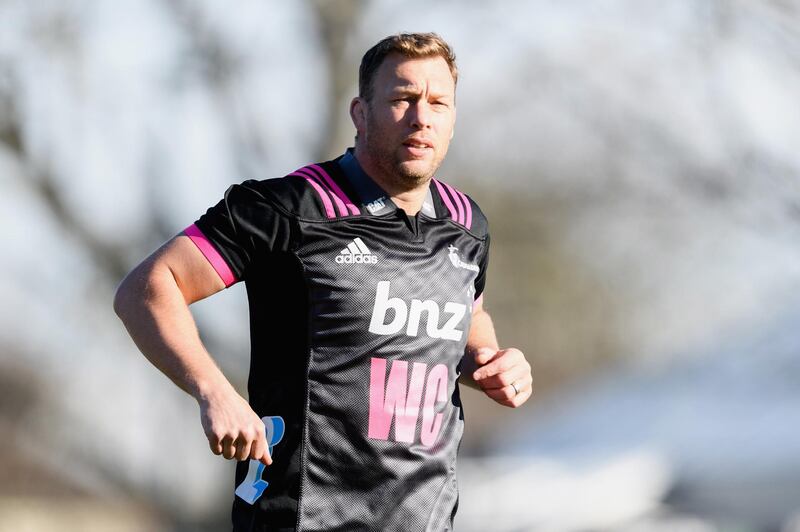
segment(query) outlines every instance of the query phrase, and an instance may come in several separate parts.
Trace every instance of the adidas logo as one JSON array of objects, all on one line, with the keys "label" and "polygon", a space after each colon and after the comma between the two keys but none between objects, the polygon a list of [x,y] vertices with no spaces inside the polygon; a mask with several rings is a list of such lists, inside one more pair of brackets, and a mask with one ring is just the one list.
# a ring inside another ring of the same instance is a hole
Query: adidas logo
[{"label": "adidas logo", "polygon": [[377,263],[377,256],[371,253],[359,236],[344,248],[335,259],[335,262],[340,264],[367,263],[373,264]]}]

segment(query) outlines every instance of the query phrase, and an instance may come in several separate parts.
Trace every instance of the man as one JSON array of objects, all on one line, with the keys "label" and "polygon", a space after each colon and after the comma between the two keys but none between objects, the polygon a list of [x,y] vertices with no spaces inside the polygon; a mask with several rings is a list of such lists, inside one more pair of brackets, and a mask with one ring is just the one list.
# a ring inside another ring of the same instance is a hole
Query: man
[{"label": "man", "polygon": [[[349,108],[357,133],[355,147],[335,160],[306,166],[283,178],[248,182],[230,187],[222,201],[132,271],[120,285],[114,306],[139,348],[151,362],[198,401],[202,421],[212,452],[237,461],[233,515],[234,530],[450,530],[457,505],[455,458],[464,425],[457,381],[476,387],[500,404],[516,408],[531,396],[530,366],[518,349],[499,349],[491,321],[482,304],[489,243],[486,220],[478,207],[467,195],[433,178],[453,137],[457,72],[451,48],[435,34],[403,34],[385,38],[364,55],[359,74],[359,94]],[[244,279],[250,304],[251,360],[247,402],[235,391],[202,346],[187,305]]]}]

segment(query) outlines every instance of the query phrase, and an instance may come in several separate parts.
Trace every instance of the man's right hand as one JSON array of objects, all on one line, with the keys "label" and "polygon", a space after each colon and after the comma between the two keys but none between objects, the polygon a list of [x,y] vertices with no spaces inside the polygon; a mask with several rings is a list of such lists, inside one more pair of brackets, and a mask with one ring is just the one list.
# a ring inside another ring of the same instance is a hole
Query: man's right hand
[{"label": "man's right hand", "polygon": [[178,386],[196,399],[200,407],[202,423],[212,451],[229,459],[246,460],[251,457],[269,466],[272,462],[265,436],[266,429],[260,418],[230,384],[203,346],[188,306],[225,288],[225,283],[195,244],[182,233],[172,239],[131,271],[121,283],[115,296],[114,308],[143,354]]},{"label": "man's right hand", "polygon": [[200,407],[202,424],[212,452],[217,455],[221,455],[228,459],[244,460],[251,459],[257,460],[268,466],[272,463],[267,444],[264,423],[245,400],[232,388],[232,387],[227,390],[208,395],[198,400]]}]

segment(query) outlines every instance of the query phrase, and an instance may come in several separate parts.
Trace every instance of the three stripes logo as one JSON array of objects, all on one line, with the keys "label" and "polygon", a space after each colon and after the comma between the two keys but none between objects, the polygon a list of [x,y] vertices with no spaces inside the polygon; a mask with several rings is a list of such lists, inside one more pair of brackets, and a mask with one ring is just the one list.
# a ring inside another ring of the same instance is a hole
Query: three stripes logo
[{"label": "three stripes logo", "polygon": [[364,263],[373,264],[377,263],[377,256],[371,253],[360,237],[357,237],[345,248],[339,253],[335,259],[335,263],[342,264]]}]

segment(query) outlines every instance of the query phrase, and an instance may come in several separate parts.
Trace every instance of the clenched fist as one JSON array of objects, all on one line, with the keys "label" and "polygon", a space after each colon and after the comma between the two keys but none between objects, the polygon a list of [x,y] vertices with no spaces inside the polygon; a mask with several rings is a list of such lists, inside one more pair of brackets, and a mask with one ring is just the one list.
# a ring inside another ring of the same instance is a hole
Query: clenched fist
[{"label": "clenched fist", "polygon": [[198,401],[200,406],[202,424],[212,452],[217,455],[221,455],[228,459],[244,460],[251,459],[257,460],[268,466],[272,461],[267,446],[264,423],[245,400],[232,388],[213,394]]},{"label": "clenched fist", "polygon": [[516,348],[502,349],[497,350],[487,347],[482,347],[474,351],[474,361],[477,368],[472,375],[474,381],[486,395],[500,404],[514,408],[523,404],[532,394],[532,382],[531,367],[522,352]]}]

